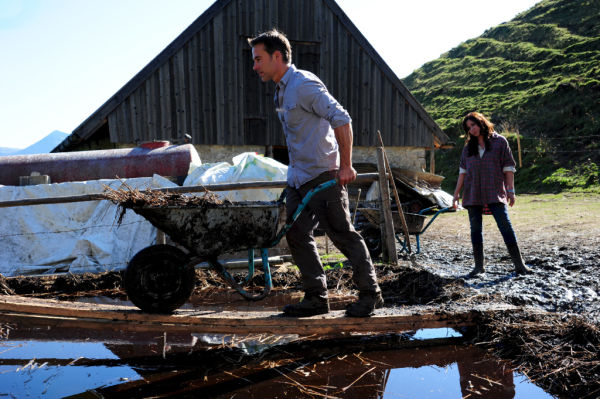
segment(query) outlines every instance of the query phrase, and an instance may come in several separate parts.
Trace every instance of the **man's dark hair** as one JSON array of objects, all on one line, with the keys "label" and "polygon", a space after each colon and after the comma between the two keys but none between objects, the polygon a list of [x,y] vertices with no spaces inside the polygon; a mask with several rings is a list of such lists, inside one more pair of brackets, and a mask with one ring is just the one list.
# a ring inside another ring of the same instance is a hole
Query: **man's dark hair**
[{"label": "man's dark hair", "polygon": [[248,39],[248,43],[252,48],[258,44],[263,44],[266,52],[271,56],[275,51],[279,51],[282,55],[282,59],[286,64],[291,63],[292,55],[291,46],[285,34],[275,29],[268,30],[270,31],[262,33],[255,37]]}]

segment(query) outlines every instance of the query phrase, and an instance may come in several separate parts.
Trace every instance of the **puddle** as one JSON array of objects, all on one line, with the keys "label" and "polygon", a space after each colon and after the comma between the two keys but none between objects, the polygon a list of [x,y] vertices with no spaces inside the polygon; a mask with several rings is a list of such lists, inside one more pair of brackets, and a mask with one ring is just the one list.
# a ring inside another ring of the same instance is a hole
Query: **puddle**
[{"label": "puddle", "polygon": [[[0,341],[0,397],[32,398],[41,397],[155,397],[268,398],[299,397],[376,398],[553,398],[541,389],[510,369],[505,363],[485,357],[483,352],[475,347],[458,345],[430,346],[434,339],[460,337],[459,333],[450,328],[433,329],[375,339],[361,337],[314,342],[297,341],[295,336],[276,337],[272,336],[239,337],[185,333],[130,332],[71,328],[54,329],[26,318],[3,323],[3,337]],[[420,346],[416,348],[399,348],[403,343]]]}]

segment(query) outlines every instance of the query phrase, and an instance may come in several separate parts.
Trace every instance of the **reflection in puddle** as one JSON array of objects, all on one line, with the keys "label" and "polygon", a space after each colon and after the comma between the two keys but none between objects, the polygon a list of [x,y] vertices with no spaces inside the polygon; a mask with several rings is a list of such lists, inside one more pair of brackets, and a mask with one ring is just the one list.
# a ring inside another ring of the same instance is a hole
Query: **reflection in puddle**
[{"label": "reflection in puddle", "polygon": [[413,334],[370,339],[355,337],[343,340],[313,341],[298,341],[295,336],[275,337],[271,336],[237,337],[188,333],[171,333],[129,332],[105,330],[54,329],[19,320],[11,322],[8,337],[0,341],[0,397],[61,397],[73,395],[80,397],[159,397],[264,398],[297,397],[362,398],[551,398],[548,394],[511,370],[506,364],[486,357],[482,351],[472,346],[454,345],[400,348],[404,344],[420,345],[434,338],[461,337],[452,329],[420,330]]}]

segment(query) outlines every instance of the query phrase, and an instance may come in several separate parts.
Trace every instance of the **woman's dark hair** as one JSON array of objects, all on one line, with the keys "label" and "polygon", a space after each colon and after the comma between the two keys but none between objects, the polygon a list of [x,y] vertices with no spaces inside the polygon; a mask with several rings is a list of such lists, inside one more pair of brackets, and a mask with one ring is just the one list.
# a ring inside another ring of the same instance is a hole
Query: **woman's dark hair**
[{"label": "woman's dark hair", "polygon": [[473,156],[478,153],[478,140],[474,137],[469,134],[469,129],[467,126],[467,121],[471,121],[479,127],[480,131],[480,135],[483,137],[486,151],[490,150],[489,136],[494,130],[494,126],[483,114],[476,112],[471,112],[465,116],[462,122],[462,127],[467,135],[467,139],[464,145],[468,146],[468,156]]},{"label": "woman's dark hair", "polygon": [[251,47],[255,47],[258,44],[263,44],[266,52],[271,56],[276,51],[280,51],[283,61],[287,64],[291,63],[292,57],[291,45],[285,34],[275,29],[271,29],[270,31],[264,32],[253,38],[247,39]]}]

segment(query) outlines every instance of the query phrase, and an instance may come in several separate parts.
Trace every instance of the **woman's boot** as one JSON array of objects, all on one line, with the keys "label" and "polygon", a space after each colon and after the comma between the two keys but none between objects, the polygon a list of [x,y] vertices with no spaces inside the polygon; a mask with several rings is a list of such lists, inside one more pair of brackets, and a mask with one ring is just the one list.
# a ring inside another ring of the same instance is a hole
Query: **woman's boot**
[{"label": "woman's boot", "polygon": [[475,268],[466,276],[469,278],[475,277],[477,275],[485,272],[484,267],[484,258],[483,243],[473,243],[473,255],[475,263]]},{"label": "woman's boot", "polygon": [[511,258],[515,267],[516,274],[519,275],[529,274],[533,272],[524,264],[518,244],[514,243],[515,244],[507,244],[507,248]]}]

